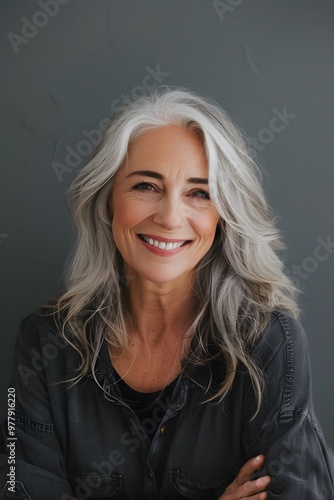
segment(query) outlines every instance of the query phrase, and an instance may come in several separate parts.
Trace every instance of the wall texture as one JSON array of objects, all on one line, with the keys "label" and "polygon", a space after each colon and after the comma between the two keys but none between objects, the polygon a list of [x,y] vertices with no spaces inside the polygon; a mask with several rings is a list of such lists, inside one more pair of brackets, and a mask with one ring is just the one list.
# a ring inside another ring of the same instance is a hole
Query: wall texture
[{"label": "wall texture", "polygon": [[267,195],[278,217],[278,224],[286,241],[285,264],[303,290],[301,302],[304,311],[302,322],[309,340],[315,407],[328,443],[334,448],[334,396],[333,277],[334,266],[333,189],[334,173],[331,161],[333,128],[334,33],[333,29],[334,5],[332,0],[229,0],[223,1],[189,0],[125,0],[118,2],[103,0],[2,0],[0,9],[2,76],[1,86],[2,112],[0,116],[2,149],[0,211],[1,306],[2,329],[0,343],[1,368],[0,407],[4,410],[14,342],[19,320],[44,301],[55,295],[62,288],[62,270],[74,239],[72,223],[64,204],[64,192],[76,173],[86,162],[98,130],[106,116],[126,95],[142,92],[143,86],[155,86],[160,83],[188,86],[213,96],[244,129],[259,156]]}]

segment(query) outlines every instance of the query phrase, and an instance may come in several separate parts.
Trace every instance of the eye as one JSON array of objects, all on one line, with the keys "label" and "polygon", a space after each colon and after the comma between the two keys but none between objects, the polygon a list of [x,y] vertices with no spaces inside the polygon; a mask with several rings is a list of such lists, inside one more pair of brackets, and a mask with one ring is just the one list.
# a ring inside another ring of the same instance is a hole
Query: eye
[{"label": "eye", "polygon": [[191,193],[192,195],[193,196],[197,198],[209,200],[210,198],[209,193],[203,190],[196,190]]},{"label": "eye", "polygon": [[143,191],[150,191],[155,190],[154,186],[151,184],[146,182],[142,182],[133,186],[132,190]]}]

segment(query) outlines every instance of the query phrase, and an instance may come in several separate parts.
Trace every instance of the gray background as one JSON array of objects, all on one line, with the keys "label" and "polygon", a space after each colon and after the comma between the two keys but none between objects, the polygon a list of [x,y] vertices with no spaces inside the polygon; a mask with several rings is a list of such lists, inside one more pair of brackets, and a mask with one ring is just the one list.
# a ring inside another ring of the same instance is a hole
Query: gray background
[{"label": "gray background", "polygon": [[[221,3],[220,16],[212,1],[188,0],[149,1],[63,0],[51,14],[40,14],[46,1],[2,0],[0,21],[2,37],[1,49],[3,76],[1,86],[2,112],[0,116],[2,149],[0,213],[1,307],[1,411],[4,410],[14,342],[19,321],[40,303],[55,295],[62,288],[62,270],[73,241],[73,226],[64,204],[64,191],[87,159],[91,147],[84,132],[96,129],[113,106],[127,94],[140,93],[142,84],[154,85],[161,83],[186,86],[213,96],[243,128],[248,136],[257,137],[259,158],[264,174],[264,186],[270,202],[279,218],[278,223],[288,247],[284,255],[287,269],[293,271],[299,266],[303,276],[295,278],[305,291],[300,300],[304,311],[302,322],[309,340],[315,408],[328,442],[334,448],[334,402],[333,391],[334,367],[333,248],[318,250],[319,242],[333,236],[333,188],[334,172],[331,162],[333,142],[333,24],[334,4],[328,0],[227,0]],[[271,119],[285,108],[290,117],[280,131],[270,131]],[[40,27],[27,27],[30,21]],[[160,70],[162,76],[151,74]]]}]

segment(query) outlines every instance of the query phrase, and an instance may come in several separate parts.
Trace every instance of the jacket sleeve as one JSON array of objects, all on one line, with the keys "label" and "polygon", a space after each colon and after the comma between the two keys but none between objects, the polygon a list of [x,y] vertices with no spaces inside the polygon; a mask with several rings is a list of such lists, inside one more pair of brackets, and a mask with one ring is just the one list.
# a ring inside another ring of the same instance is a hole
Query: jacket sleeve
[{"label": "jacket sleeve", "polygon": [[12,425],[12,420],[8,421],[6,416],[1,429],[0,438],[0,499],[31,500],[68,500],[73,496],[71,488],[66,478],[66,472],[65,463],[61,447],[55,431],[48,391],[45,372],[50,354],[44,353],[42,349],[38,331],[31,316],[27,317],[21,324],[15,347],[14,365],[10,383],[10,394],[8,407],[15,410],[15,417],[14,432],[9,432],[8,422]]},{"label": "jacket sleeve", "polygon": [[[264,470],[258,475],[268,474],[273,478],[268,490],[268,500],[289,500],[293,499],[312,500],[334,500],[334,456],[332,451],[326,446],[322,432],[313,411],[308,348],[305,333],[299,322],[281,313],[275,313],[274,318],[254,353],[264,372],[264,390],[260,411],[251,422],[253,413],[247,412],[247,420],[242,437],[247,459],[262,453],[266,458]],[[254,409],[254,395],[251,390],[248,395],[249,400],[245,407]]]}]

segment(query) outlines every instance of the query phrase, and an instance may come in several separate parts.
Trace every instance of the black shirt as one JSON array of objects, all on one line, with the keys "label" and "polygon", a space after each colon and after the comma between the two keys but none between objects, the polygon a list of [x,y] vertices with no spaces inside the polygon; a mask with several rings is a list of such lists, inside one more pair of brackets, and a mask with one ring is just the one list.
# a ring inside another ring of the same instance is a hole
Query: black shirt
[{"label": "black shirt", "polygon": [[[151,440],[156,432],[157,424],[157,420],[162,421],[165,414],[165,408],[167,408],[177,381],[177,378],[163,389],[158,391],[145,393],[135,390],[128,385],[126,383],[119,375],[116,371],[114,371],[117,386],[122,400],[133,410],[145,432]],[[161,417],[157,419],[157,415]]]}]

